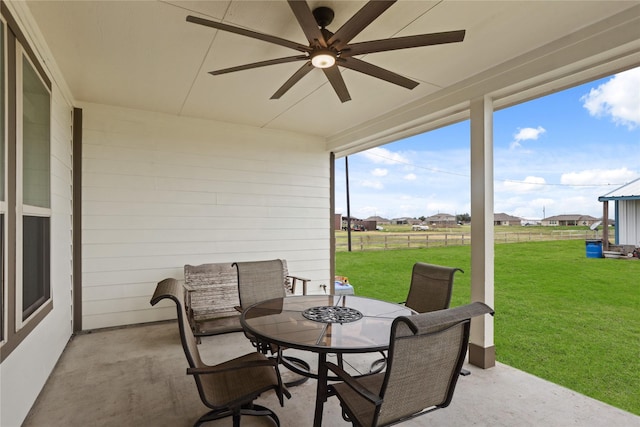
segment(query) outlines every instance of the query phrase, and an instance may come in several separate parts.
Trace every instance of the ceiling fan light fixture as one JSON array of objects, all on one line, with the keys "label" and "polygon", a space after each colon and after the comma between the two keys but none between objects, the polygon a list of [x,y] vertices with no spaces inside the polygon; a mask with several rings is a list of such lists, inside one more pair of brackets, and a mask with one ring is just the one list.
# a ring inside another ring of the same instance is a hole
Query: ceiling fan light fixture
[{"label": "ceiling fan light fixture", "polygon": [[327,50],[319,50],[311,55],[311,62],[314,67],[319,68],[328,68],[334,65],[336,61],[336,56],[331,51]]}]

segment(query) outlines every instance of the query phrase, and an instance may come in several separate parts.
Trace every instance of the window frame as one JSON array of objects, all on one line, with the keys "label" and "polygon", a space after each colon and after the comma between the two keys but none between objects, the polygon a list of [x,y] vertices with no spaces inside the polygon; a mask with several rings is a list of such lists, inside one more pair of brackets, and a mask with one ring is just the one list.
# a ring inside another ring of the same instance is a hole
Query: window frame
[{"label": "window frame", "polygon": [[8,108],[7,93],[8,82],[7,63],[7,23],[3,16],[0,16],[0,38],[1,47],[0,70],[2,81],[2,89],[0,92],[0,102],[2,102],[2,115],[0,118],[2,121],[2,133],[0,136],[2,144],[1,148],[3,152],[2,161],[2,197],[0,197],[0,291],[0,348],[4,344],[7,338],[8,314],[8,284],[6,273],[8,247],[7,242],[7,196],[8,192],[7,187],[8,155],[7,151],[8,141],[8,121],[7,112]]},{"label": "window frame", "polygon": [[[52,155],[51,150],[53,122],[53,94],[51,81],[13,16],[4,2],[0,2],[0,18],[3,24],[4,45],[5,49],[4,55],[5,107],[5,151],[4,250],[4,290],[2,311],[4,326],[4,334],[0,343],[0,364],[10,355],[53,310],[53,287],[51,283],[51,244],[54,235],[51,228],[52,212],[51,204],[52,198]],[[44,211],[30,207],[26,209],[27,216],[49,216],[49,296],[43,304],[22,321],[22,301],[18,302],[17,295],[22,293],[22,243],[22,216],[26,211],[22,208],[21,215],[17,215],[18,207],[18,179],[22,179],[22,165],[18,163],[18,146],[23,143],[18,137],[18,124],[22,119],[22,86],[17,84],[22,78],[21,58],[20,54],[24,55],[49,94],[49,207]]]},{"label": "window frame", "polygon": [[[16,46],[15,64],[16,76],[16,247],[16,258],[15,315],[16,329],[20,329],[34,318],[41,311],[45,310],[47,305],[52,300],[50,274],[51,262],[50,240],[51,234],[50,226],[51,216],[51,127],[52,103],[52,93],[33,61],[19,42]],[[49,129],[48,184],[49,204],[48,208],[25,204],[24,200],[24,137],[23,133],[24,127],[24,84],[23,80],[24,72],[23,64],[25,60],[30,64],[49,96]],[[29,313],[25,319],[23,308],[23,295],[24,261],[23,257],[24,243],[23,233],[25,217],[44,217],[49,218],[49,236],[47,240],[49,247],[47,252],[49,256],[47,282],[48,291],[45,296],[38,299],[39,303],[38,307],[34,309],[29,308]]]}]

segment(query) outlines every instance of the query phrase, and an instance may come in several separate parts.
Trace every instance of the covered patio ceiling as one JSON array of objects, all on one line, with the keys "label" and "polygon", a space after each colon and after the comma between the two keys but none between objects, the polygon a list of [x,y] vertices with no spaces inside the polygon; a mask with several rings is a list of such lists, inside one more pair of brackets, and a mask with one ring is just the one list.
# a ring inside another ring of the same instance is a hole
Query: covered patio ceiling
[{"label": "covered patio ceiling", "polygon": [[[323,73],[314,69],[278,100],[270,100],[271,95],[301,66],[298,61],[215,76],[207,71],[298,54],[292,49],[186,22],[188,14],[307,44],[305,36],[286,1],[28,1],[28,5],[47,43],[37,47],[63,71],[72,101],[90,102],[322,136],[327,140],[327,149],[343,155],[466,118],[469,99],[490,94],[499,108],[540,94],[640,64],[640,3],[636,1],[398,1],[354,38],[353,42],[463,29],[467,32],[463,42],[364,55],[359,58],[419,82],[413,91],[345,68],[340,70],[353,100],[342,104]],[[335,31],[367,2],[363,1],[311,0],[309,7],[331,6],[336,16],[329,29]]]}]

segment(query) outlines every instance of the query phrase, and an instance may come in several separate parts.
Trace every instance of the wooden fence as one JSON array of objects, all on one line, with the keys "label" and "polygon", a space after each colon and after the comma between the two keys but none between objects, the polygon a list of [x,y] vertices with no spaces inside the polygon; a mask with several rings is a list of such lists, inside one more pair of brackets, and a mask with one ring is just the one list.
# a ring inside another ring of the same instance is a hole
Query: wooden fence
[{"label": "wooden fence", "polygon": [[[402,233],[365,233],[353,232],[351,236],[351,251],[410,249],[437,247],[471,245],[471,237],[470,233],[457,233],[453,232],[441,233],[422,232]],[[496,232],[494,236],[495,243],[512,243],[534,241],[600,239],[598,231],[586,230],[560,230],[545,233],[537,232]],[[336,235],[336,251],[348,251],[348,238],[346,234]]]}]

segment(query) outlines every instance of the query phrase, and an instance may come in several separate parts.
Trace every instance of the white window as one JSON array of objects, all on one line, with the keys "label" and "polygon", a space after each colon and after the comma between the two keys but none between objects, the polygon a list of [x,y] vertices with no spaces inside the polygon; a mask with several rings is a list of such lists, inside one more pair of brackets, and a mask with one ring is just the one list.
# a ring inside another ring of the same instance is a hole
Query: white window
[{"label": "white window", "polygon": [[53,309],[50,278],[51,166],[51,84],[40,65],[35,62],[35,56],[14,21],[3,7],[0,23],[0,240],[0,341],[0,361],[5,359]]},{"label": "white window", "polygon": [[17,179],[16,202],[17,206],[16,227],[17,237],[16,242],[16,277],[20,284],[16,289],[18,325],[24,322],[50,299],[50,199],[50,134],[51,94],[35,68],[22,50],[18,47],[17,74],[18,86],[17,107],[17,163],[16,171]]}]

